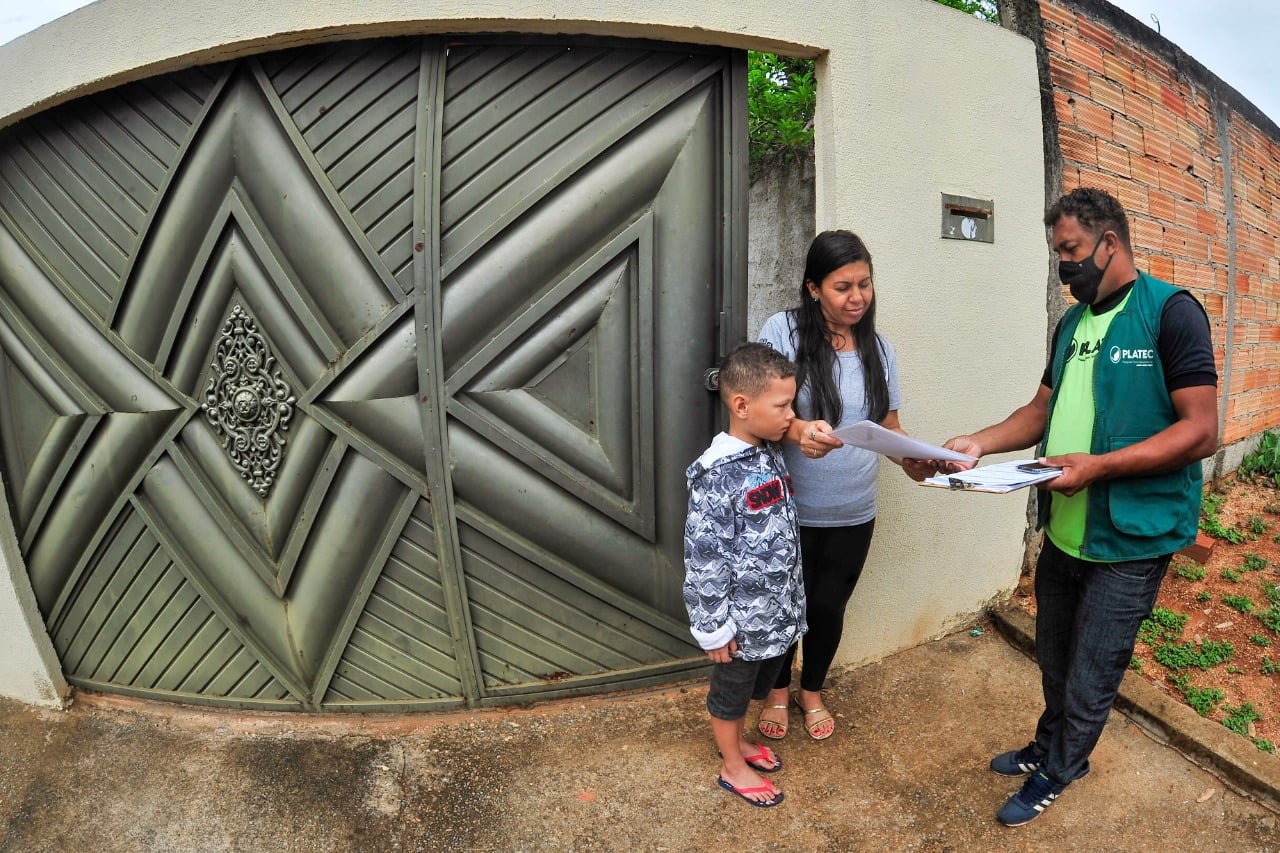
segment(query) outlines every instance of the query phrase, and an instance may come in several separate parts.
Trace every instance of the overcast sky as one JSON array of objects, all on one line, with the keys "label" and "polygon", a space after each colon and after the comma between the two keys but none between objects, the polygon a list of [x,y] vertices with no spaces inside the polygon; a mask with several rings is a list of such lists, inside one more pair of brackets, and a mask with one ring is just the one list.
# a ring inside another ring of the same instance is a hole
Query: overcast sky
[{"label": "overcast sky", "polygon": [[88,0],[0,0],[0,43],[5,43],[22,34],[73,10],[88,4]]},{"label": "overcast sky", "polygon": [[[1161,33],[1239,91],[1280,125],[1280,51],[1276,44],[1280,36],[1280,3],[1275,0],[1110,0],[1114,4],[1154,30],[1157,25],[1152,15],[1158,20]],[[0,0],[0,43],[4,43],[40,25],[87,4],[87,0]]]},{"label": "overcast sky", "polygon": [[1280,35],[1280,3],[1275,0],[1109,0],[1114,4],[1154,30],[1158,25],[1161,33],[1242,94],[1280,125],[1280,51],[1276,48]]}]

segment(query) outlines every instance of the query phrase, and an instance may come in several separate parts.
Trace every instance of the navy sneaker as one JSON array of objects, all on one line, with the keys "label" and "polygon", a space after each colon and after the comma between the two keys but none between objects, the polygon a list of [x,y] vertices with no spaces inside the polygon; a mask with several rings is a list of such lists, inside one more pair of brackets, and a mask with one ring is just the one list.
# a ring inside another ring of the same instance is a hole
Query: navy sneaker
[{"label": "navy sneaker", "polygon": [[1035,819],[1060,796],[1070,783],[1060,784],[1053,781],[1042,771],[1036,771],[1027,778],[1019,791],[1010,797],[997,813],[996,818],[1001,824],[1011,827],[1021,826]]},{"label": "navy sneaker", "polygon": [[1021,749],[1002,753],[994,757],[990,763],[990,769],[1000,775],[1008,777],[1016,777],[1035,772],[1043,765],[1043,755],[1034,741]]}]

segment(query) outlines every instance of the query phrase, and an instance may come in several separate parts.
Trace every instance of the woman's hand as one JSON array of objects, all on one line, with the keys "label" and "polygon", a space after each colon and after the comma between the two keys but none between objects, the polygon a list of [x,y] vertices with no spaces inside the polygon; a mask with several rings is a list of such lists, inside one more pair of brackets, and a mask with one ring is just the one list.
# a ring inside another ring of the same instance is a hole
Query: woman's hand
[{"label": "woman's hand", "polygon": [[920,482],[938,472],[937,463],[933,460],[903,458],[901,459],[894,459],[903,469],[907,476],[915,482]]},{"label": "woman's hand", "polygon": [[820,459],[833,450],[844,446],[843,441],[831,435],[833,429],[829,423],[823,420],[807,421],[801,421],[797,418],[790,433],[797,434],[797,442],[805,456],[812,459]]}]

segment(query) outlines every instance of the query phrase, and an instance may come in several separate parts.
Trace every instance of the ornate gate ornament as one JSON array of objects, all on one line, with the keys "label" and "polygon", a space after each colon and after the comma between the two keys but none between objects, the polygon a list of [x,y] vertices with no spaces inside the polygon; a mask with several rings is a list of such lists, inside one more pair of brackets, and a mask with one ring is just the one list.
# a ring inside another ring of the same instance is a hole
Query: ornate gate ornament
[{"label": "ornate gate ornament", "polygon": [[286,431],[293,414],[296,399],[284,378],[268,345],[251,317],[237,304],[221,329],[212,365],[213,371],[205,390],[205,400],[201,407],[232,462],[257,493],[265,498],[269,492],[282,459]]}]

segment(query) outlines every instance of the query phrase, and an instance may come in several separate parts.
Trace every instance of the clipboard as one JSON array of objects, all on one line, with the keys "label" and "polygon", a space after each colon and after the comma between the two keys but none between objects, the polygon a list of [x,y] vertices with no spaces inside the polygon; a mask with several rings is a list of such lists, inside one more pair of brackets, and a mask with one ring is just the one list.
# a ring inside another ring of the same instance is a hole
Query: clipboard
[{"label": "clipboard", "polygon": [[1000,494],[1012,492],[1056,478],[1063,473],[1061,469],[1051,469],[1033,473],[1019,469],[1019,466],[1035,464],[1037,460],[1032,459],[997,463],[951,474],[939,474],[921,481],[920,485],[954,491],[967,491]]}]

